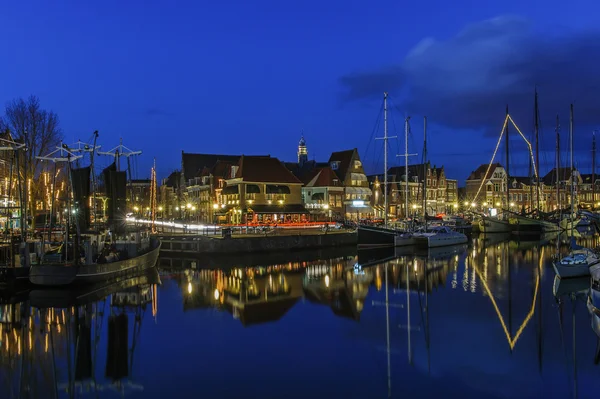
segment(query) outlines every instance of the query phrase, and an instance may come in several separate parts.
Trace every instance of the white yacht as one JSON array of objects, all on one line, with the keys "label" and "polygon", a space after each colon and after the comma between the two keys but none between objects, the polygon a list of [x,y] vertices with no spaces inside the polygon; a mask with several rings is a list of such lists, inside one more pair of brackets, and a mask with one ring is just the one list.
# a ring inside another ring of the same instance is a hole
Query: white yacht
[{"label": "white yacht", "polygon": [[454,245],[464,244],[468,242],[467,236],[462,233],[454,231],[446,226],[433,226],[428,228],[425,232],[413,234],[413,238],[417,246],[430,248]]}]

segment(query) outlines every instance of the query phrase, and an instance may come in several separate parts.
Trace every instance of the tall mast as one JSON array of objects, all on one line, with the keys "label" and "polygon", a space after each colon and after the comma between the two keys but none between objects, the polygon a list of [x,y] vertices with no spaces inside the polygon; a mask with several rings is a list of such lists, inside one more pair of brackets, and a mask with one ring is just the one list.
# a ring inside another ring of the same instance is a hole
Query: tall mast
[{"label": "tall mast", "polygon": [[408,207],[409,181],[408,156],[409,158],[408,148],[408,144],[409,124],[410,116],[407,116],[405,123],[405,210],[406,214],[405,216],[407,220],[409,215]]},{"label": "tall mast", "polygon": [[555,172],[556,170],[555,177],[556,190],[557,202],[557,206],[558,210],[562,210],[562,206],[560,196],[560,188],[559,171],[561,163],[560,160],[560,130],[559,117],[557,114],[556,119],[556,167]]},{"label": "tall mast", "polygon": [[570,216],[571,224],[571,237],[573,237],[573,225],[574,211],[575,213],[574,206],[575,208],[574,201],[574,169],[573,150],[574,152],[573,145],[573,126],[574,122],[573,107],[573,103],[570,106],[570,124],[569,128],[570,134],[570,170],[571,178],[570,176],[571,182],[571,218]]},{"label": "tall mast", "polygon": [[595,171],[596,167],[595,163],[596,159],[596,144],[595,133],[596,133],[594,130],[593,134],[592,145],[592,210],[594,210],[595,205],[596,201],[595,192]]},{"label": "tall mast", "polygon": [[[426,194],[427,184],[427,172],[428,168],[427,161],[427,118],[428,117],[424,116],[424,139],[423,162],[423,215],[425,219],[425,215],[427,207],[427,198]],[[425,222],[426,224],[426,219]]]},{"label": "tall mast", "polygon": [[93,146],[91,150],[90,157],[90,162],[92,178],[93,202],[94,226],[97,226],[97,210],[96,197],[97,191],[96,176],[94,165],[94,154],[96,151],[96,145],[98,136],[98,132],[97,130],[93,132],[94,137]]},{"label": "tall mast", "polygon": [[384,226],[387,227],[388,225],[388,138],[387,115],[387,92],[384,92]]},{"label": "tall mast", "polygon": [[510,197],[509,190],[510,192],[509,185],[510,187],[509,160],[509,130],[508,126],[509,124],[508,117],[509,119],[508,104],[506,107],[506,123],[505,127],[506,147],[506,199],[508,208],[510,211]]},{"label": "tall mast", "polygon": [[540,201],[539,172],[540,168],[539,157],[539,117],[538,98],[537,87],[535,90],[535,145],[536,157],[537,173],[535,173],[536,177],[536,204],[539,212],[540,205]]}]

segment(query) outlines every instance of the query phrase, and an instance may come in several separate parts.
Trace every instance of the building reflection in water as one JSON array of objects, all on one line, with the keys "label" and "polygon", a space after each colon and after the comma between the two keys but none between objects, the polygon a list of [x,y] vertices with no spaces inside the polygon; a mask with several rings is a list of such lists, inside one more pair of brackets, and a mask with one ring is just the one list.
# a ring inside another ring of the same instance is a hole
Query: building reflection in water
[{"label": "building reflection in water", "polygon": [[[153,273],[149,272],[102,286],[89,287],[84,290],[32,291],[20,301],[0,305],[0,368],[3,380],[1,393],[7,397],[30,398],[47,398],[78,395],[111,390],[116,391],[123,395],[132,390],[143,390],[142,386],[133,381],[134,354],[146,308],[150,307],[152,317],[156,317],[158,272],[153,268]],[[106,359],[106,365],[100,364],[100,359]],[[52,303],[52,307],[47,307],[44,303]]]}]

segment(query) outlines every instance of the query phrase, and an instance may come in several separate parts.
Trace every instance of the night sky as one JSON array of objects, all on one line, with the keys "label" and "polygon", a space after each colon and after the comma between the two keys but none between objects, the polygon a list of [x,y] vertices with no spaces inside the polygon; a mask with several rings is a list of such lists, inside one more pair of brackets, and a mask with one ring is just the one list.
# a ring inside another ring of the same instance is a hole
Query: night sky
[{"label": "night sky", "polygon": [[[506,104],[526,135],[532,135],[534,86],[538,86],[541,122],[541,173],[553,167],[556,113],[560,113],[564,150],[567,144],[569,102],[575,102],[576,165],[583,171],[590,171],[592,130],[599,127],[600,89],[600,31],[594,28],[600,8],[596,1],[510,0],[489,3],[464,0],[410,2],[388,1],[302,1],[158,2],[136,0],[92,2],[4,2],[1,9],[0,30],[2,45],[0,103],[32,94],[39,96],[42,106],[58,113],[67,143],[88,139],[98,129],[104,150],[114,147],[123,136],[125,146],[145,152],[139,162],[139,177],[147,177],[154,156],[160,178],[180,166],[180,152],[268,154],[290,161],[296,159],[296,146],[303,130],[311,159],[327,160],[332,151],[358,147],[369,173],[382,170],[382,143],[371,139],[383,134],[383,122],[374,132],[384,90],[390,93],[390,135],[400,135],[399,141],[390,141],[391,165],[403,161],[394,155],[404,152],[403,121],[406,114],[413,118],[408,151],[420,154],[412,160],[421,161],[423,115],[429,118],[429,157],[434,164],[446,166],[448,177],[464,181],[470,171],[489,161],[503,121]],[[524,144],[516,139],[511,143],[512,161],[525,174],[526,157]]]}]

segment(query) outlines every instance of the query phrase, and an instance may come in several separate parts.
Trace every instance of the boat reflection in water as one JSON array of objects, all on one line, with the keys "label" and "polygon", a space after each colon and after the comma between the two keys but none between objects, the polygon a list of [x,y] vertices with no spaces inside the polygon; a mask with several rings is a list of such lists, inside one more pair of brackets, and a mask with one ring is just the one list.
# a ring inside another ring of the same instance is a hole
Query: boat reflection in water
[{"label": "boat reflection in water", "polygon": [[2,347],[0,351],[0,371],[5,377],[0,393],[0,397],[31,398],[78,397],[83,394],[99,395],[106,391],[115,391],[123,395],[132,390],[142,390],[143,386],[133,381],[134,350],[146,309],[151,307],[152,317],[157,315],[157,285],[160,281],[157,270],[153,268],[141,274],[127,277],[105,284],[89,286],[86,290],[61,290],[31,291],[30,297],[18,303],[0,305],[0,314]]},{"label": "boat reflection in water", "polygon": [[[294,319],[292,309],[305,306],[330,307],[333,315],[355,323],[352,334],[353,339],[371,342],[386,356],[377,367],[388,369],[388,395],[431,395],[444,392],[428,386],[406,384],[406,380],[424,374],[439,381],[440,373],[460,382],[458,390],[464,389],[476,396],[536,397],[540,394],[572,398],[574,392],[589,389],[596,342],[585,307],[585,301],[574,300],[573,311],[581,315],[569,322],[586,326],[577,330],[578,346],[567,344],[575,341],[564,333],[562,316],[557,323],[556,310],[564,312],[573,295],[578,298],[590,285],[576,281],[555,282],[551,264],[552,255],[568,251],[569,239],[555,234],[533,241],[506,241],[507,235],[477,236],[467,245],[415,252],[403,247],[361,250],[355,254],[322,260],[297,261],[262,267],[233,266],[226,269],[188,268],[176,275],[184,300],[184,309],[215,308],[228,312],[245,327],[257,324],[269,324],[274,331]],[[586,369],[577,378],[578,389],[574,390],[572,373],[568,374],[569,384],[556,370],[555,362],[566,362],[562,348],[569,346],[569,370]],[[598,237],[577,237],[579,244],[594,247]],[[503,383],[481,377],[500,373]],[[478,378],[465,377],[460,370],[471,370]],[[519,393],[510,387],[514,383],[519,385]]]},{"label": "boat reflection in water", "polygon": [[[507,241],[504,235],[475,236],[468,245],[419,251],[401,247],[370,251],[351,249],[282,255],[186,259],[162,257],[159,261],[162,324],[145,323],[143,337],[149,336],[149,344],[136,347],[147,360],[160,356],[159,366],[141,365],[124,348],[134,349],[144,308],[151,306],[156,314],[157,287],[150,278],[127,287],[97,287],[97,293],[44,291],[1,295],[9,303],[2,310],[1,371],[10,383],[0,386],[0,397],[49,397],[87,391],[101,398],[115,397],[109,388],[141,397],[187,396],[194,397],[447,397],[456,394],[463,398],[500,397],[592,397],[596,392],[598,338],[591,327],[600,331],[600,318],[594,326],[584,303],[589,281],[555,281],[551,257],[568,252],[570,238],[555,234],[537,241]],[[595,247],[599,238],[583,234],[575,239],[582,246]]]}]

